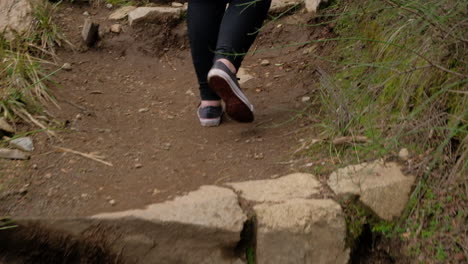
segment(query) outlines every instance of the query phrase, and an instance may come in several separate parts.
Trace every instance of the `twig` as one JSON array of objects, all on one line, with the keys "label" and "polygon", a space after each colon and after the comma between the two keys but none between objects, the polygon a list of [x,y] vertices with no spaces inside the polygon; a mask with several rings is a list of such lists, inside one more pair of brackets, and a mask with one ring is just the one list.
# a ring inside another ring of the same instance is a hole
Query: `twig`
[{"label": "twig", "polygon": [[85,153],[81,152],[66,148],[56,146],[52,146],[55,148],[63,152],[71,153],[74,154],[79,155],[86,158],[90,159],[108,166],[113,166],[113,164],[105,161],[101,159],[102,157],[92,153]]},{"label": "twig", "polygon": [[346,137],[342,137],[336,138],[331,142],[335,145],[338,145],[356,143],[368,143],[369,141],[368,137],[362,136],[348,137],[350,136]]},{"label": "twig", "polygon": [[175,71],[177,71],[177,70],[170,61],[166,53],[164,53],[165,59],[166,57],[167,62],[171,68]]}]

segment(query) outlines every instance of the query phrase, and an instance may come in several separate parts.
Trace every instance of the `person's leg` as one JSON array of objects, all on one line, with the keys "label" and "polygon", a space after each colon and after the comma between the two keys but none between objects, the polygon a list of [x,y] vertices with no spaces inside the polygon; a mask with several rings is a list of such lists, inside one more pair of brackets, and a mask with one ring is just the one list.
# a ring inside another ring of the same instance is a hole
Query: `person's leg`
[{"label": "person's leg", "polygon": [[[215,60],[222,60],[228,67],[233,66],[238,70],[246,54],[256,38],[261,27],[268,13],[271,4],[271,0],[231,0],[222,20],[216,47],[216,51]],[[232,65],[227,64],[227,61],[231,62]]]},{"label": "person's leg", "polygon": [[241,89],[235,74],[239,68],[246,54],[253,43],[263,22],[267,15],[272,0],[231,0],[222,21],[218,38],[214,65],[208,73],[208,80],[211,87],[223,100],[226,106],[226,113],[234,119],[240,122],[252,122],[254,119],[253,106]]},{"label": "person's leg", "polygon": [[213,60],[215,53],[219,30],[226,6],[226,0],[189,0],[187,18],[188,30],[190,42],[192,57],[200,88],[200,95],[202,102],[202,106],[215,105],[220,105],[220,98],[209,86],[207,80],[207,75],[213,64]]}]

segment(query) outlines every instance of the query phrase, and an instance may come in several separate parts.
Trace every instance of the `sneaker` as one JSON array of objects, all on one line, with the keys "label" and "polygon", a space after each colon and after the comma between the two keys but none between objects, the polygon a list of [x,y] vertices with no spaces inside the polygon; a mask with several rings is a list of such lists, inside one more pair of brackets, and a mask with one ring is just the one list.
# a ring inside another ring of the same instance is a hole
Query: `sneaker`
[{"label": "sneaker", "polygon": [[221,122],[221,118],[223,114],[223,110],[222,106],[210,106],[202,107],[200,106],[197,111],[197,114],[199,119],[202,126],[212,127],[213,126],[219,126]]},{"label": "sneaker", "polygon": [[223,63],[217,60],[208,74],[208,81],[210,86],[222,99],[225,103],[226,107],[225,108],[228,115],[235,120],[241,122],[251,122],[255,119],[253,113],[254,109],[253,106],[242,91],[239,84],[236,75]]}]

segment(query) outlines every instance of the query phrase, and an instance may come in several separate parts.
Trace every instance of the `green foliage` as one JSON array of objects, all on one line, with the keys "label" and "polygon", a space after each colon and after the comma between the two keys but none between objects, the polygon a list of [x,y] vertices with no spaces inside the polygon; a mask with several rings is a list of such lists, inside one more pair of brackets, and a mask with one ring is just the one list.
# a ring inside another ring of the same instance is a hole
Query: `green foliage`
[{"label": "green foliage", "polygon": [[[320,99],[322,103],[323,122],[320,127],[325,138],[366,136],[369,140],[365,143],[336,146],[329,144],[315,145],[313,152],[328,152],[332,158],[339,160],[341,164],[358,163],[364,160],[395,156],[402,147],[408,148],[412,156],[411,173],[418,176],[419,182],[411,197],[404,217],[393,223],[372,222],[372,231],[393,238],[400,238],[408,243],[414,254],[442,261],[450,260],[456,252],[466,250],[460,246],[467,238],[467,233],[461,219],[466,218],[468,161],[468,102],[467,43],[466,36],[468,5],[467,1],[433,0],[378,0],[362,1],[340,0],[320,15],[322,19],[329,20],[338,36],[324,41],[335,41],[334,56],[325,58],[317,57],[334,64],[333,74],[320,70]],[[353,219],[348,224],[352,238],[359,234],[359,226],[362,222],[362,212],[354,210]]]}]

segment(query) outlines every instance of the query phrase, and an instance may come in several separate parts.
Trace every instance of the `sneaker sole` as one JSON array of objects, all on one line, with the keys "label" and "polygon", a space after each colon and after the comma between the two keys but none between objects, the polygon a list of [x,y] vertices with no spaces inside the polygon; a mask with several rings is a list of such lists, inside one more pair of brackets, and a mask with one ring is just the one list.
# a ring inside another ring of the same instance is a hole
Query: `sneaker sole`
[{"label": "sneaker sole", "polygon": [[226,113],[232,118],[237,121],[242,122],[253,122],[254,118],[253,112],[254,110],[253,106],[244,94],[240,89],[231,79],[227,73],[222,70],[218,69],[211,69],[208,75],[208,81],[211,88],[222,98],[226,105]]},{"label": "sneaker sole", "polygon": [[201,118],[197,110],[197,115],[199,119],[201,126],[206,127],[215,127],[220,125],[221,121],[221,117],[219,118],[207,119]]}]

